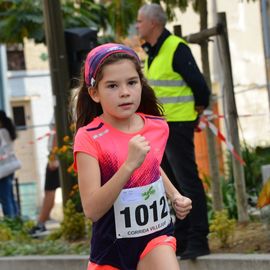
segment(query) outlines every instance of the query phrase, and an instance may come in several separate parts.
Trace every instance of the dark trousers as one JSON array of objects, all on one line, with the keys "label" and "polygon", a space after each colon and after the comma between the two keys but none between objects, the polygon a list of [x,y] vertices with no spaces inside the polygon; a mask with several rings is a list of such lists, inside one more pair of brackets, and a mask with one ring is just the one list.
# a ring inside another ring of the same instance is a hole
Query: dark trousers
[{"label": "dark trousers", "polygon": [[188,197],[192,200],[192,209],[188,216],[183,220],[176,219],[175,228],[175,236],[177,240],[178,248],[182,250],[186,248],[186,246],[195,245],[198,243],[202,243],[207,245],[207,235],[209,232],[207,213],[206,197],[202,183],[198,175],[198,171],[195,159],[194,144],[194,129],[196,125],[196,121],[190,122],[168,122],[170,131],[164,157],[162,163],[162,167],[174,185],[180,193]]},{"label": "dark trousers", "polygon": [[12,174],[0,179],[0,202],[2,206],[3,213],[5,217],[13,218],[17,216],[18,216],[18,207],[14,197],[13,188],[13,178],[14,174]]}]

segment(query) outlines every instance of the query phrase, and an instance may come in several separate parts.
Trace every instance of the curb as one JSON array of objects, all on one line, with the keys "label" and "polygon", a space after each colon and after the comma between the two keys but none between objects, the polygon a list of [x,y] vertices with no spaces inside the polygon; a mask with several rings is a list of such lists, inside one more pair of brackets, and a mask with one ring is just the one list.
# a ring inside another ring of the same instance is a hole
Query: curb
[{"label": "curb", "polygon": [[[179,260],[181,270],[236,270],[252,270],[256,269],[261,270],[270,270],[270,254],[230,254],[213,254],[200,257],[195,260]],[[55,255],[51,256],[24,256],[4,257],[0,257],[0,270],[13,270],[17,269],[24,270],[53,270],[57,269],[66,270],[87,270],[88,256],[72,255]]]},{"label": "curb", "polygon": [[189,260],[185,261],[180,259],[180,264],[181,270],[199,270],[197,269],[204,270],[236,270],[234,269],[241,270],[252,270],[256,269],[261,270],[270,270],[270,254],[231,254],[228,253],[224,254],[213,254],[205,256],[200,257],[195,260]]}]

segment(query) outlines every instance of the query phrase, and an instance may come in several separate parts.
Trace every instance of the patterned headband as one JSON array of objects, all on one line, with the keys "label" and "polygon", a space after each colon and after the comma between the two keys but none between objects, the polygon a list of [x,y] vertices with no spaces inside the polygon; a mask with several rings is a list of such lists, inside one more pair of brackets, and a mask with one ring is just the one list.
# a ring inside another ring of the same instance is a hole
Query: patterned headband
[{"label": "patterned headband", "polygon": [[107,43],[96,47],[88,53],[85,63],[85,75],[84,73],[85,80],[87,87],[94,86],[95,84],[96,76],[99,69],[104,60],[113,54],[122,53],[129,55],[133,57],[140,63],[140,61],[138,55],[130,48],[126,46],[121,44],[111,43]]}]

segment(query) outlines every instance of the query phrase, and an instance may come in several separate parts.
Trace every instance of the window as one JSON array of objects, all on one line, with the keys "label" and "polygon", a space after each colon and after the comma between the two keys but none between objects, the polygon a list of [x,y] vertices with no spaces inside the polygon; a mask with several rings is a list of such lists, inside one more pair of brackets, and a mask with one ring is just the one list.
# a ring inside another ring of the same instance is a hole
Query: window
[{"label": "window", "polygon": [[26,129],[26,124],[25,111],[24,106],[15,106],[12,108],[13,112],[14,123],[17,128],[19,127],[21,129]]},{"label": "window", "polygon": [[24,49],[22,44],[14,44],[12,45],[7,45],[7,58],[8,70],[24,70],[26,69],[24,53]]}]

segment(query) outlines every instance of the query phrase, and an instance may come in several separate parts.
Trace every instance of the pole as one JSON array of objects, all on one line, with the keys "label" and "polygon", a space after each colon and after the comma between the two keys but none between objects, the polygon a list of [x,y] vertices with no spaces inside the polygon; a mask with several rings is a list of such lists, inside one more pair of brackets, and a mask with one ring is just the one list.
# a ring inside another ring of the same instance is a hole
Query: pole
[{"label": "pole", "polygon": [[8,104],[7,103],[7,86],[6,80],[7,82],[6,76],[7,68],[6,49],[4,45],[2,44],[0,44],[0,109],[1,109],[7,112],[9,108]]},{"label": "pole", "polygon": [[[218,22],[223,26],[223,30],[221,34],[217,38],[220,48],[221,52],[220,53],[221,61],[223,69],[224,77],[224,100],[226,116],[228,121],[228,131],[232,145],[233,145],[236,152],[241,156],[241,150],[237,123],[238,117],[234,93],[233,80],[231,66],[231,62],[227,29],[226,15],[223,11],[222,13],[218,13]],[[238,212],[238,218],[239,222],[247,222],[249,219],[247,209],[247,205],[246,190],[243,166],[234,158],[232,158],[233,171],[235,183],[236,195],[237,206]]]},{"label": "pole", "polygon": [[268,98],[269,112],[270,110],[270,7],[268,2],[270,1],[266,0],[261,0],[260,2],[261,12],[262,28],[264,44],[265,67],[266,71],[267,90],[268,94]]},{"label": "pole", "polygon": [[[208,42],[210,37],[214,36],[219,35],[221,29],[219,25],[212,28],[207,29],[207,16],[204,15],[207,14],[207,5],[205,0],[200,3],[200,16],[201,20],[200,22],[201,26],[200,32],[186,36],[185,39],[190,43],[200,44],[201,50],[203,71],[204,76],[209,87],[211,90],[210,68],[209,63]],[[208,127],[206,130],[207,147],[209,160],[209,166],[211,181],[211,190],[213,201],[213,207],[214,211],[220,211],[223,207],[223,201],[221,187],[220,182],[219,165],[217,151],[216,139],[214,135]],[[209,107],[212,111],[213,106],[212,97],[212,93],[211,95]]]},{"label": "pole", "polygon": [[[46,42],[48,49],[52,88],[55,101],[54,106],[57,138],[58,146],[61,146],[64,136],[70,134],[68,118],[68,114],[69,86],[68,64],[67,63],[66,52],[64,38],[64,31],[62,21],[62,17],[59,0],[43,0],[43,9],[45,26]],[[73,184],[71,177],[67,172],[67,164],[60,160],[61,166],[61,184],[63,200],[63,205],[67,200]]]}]

